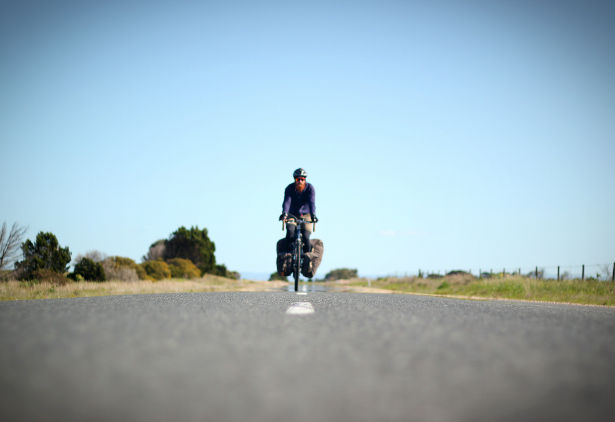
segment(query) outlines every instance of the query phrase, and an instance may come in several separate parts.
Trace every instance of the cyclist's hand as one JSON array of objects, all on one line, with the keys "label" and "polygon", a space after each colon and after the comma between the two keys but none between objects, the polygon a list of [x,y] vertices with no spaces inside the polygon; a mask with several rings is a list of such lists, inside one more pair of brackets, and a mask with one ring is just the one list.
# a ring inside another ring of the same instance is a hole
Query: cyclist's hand
[{"label": "cyclist's hand", "polygon": [[318,221],[318,217],[317,219],[316,215],[312,215],[312,221],[313,223],[317,223]]},{"label": "cyclist's hand", "polygon": [[287,217],[287,214],[286,213],[282,213],[279,218],[279,221],[286,221]]}]

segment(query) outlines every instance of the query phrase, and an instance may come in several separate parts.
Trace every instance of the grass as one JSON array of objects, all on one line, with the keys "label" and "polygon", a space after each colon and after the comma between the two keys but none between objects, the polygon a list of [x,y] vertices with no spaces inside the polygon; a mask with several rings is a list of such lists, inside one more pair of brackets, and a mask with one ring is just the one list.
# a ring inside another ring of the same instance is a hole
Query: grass
[{"label": "grass", "polygon": [[414,277],[388,277],[370,281],[364,280],[355,280],[347,283],[351,286],[369,290],[368,285],[373,289],[398,293],[413,293],[480,298],[512,299],[553,302],[615,306],[615,283],[604,281],[588,280],[584,281],[576,280],[557,281],[553,280],[541,280],[520,276],[503,276],[486,279],[479,279],[467,274],[463,274],[434,279],[430,279]]},{"label": "grass", "polygon": [[[539,301],[615,306],[615,283],[595,280],[569,280],[565,281],[541,280],[526,277],[506,275],[487,279],[478,279],[468,274],[459,274],[435,279],[412,277],[387,277],[374,280],[358,279],[324,283],[330,290],[364,292],[413,293],[474,298],[515,299]],[[62,298],[115,295],[196,292],[247,291],[272,291],[287,286],[287,281],[261,282],[245,280],[237,280],[207,275],[203,278],[190,280],[173,279],[173,280],[125,282],[120,281],[94,282],[73,282],[63,285],[41,282],[12,281],[0,282],[0,300],[16,300]]]},{"label": "grass", "polygon": [[287,283],[281,282],[260,282],[245,280],[236,280],[215,276],[207,275],[199,279],[187,280],[175,279],[171,280],[126,282],[120,281],[92,282],[73,282],[62,285],[53,284],[48,282],[9,281],[0,283],[0,300],[17,300],[63,298],[115,295],[146,294],[190,292],[246,291],[264,291],[278,289]]}]

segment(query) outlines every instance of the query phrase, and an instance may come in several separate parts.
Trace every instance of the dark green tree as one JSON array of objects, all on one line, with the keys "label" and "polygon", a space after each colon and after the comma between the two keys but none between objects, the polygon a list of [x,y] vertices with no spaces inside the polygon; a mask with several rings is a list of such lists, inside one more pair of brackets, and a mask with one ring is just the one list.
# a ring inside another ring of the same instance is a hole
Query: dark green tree
[{"label": "dark green tree", "polygon": [[215,244],[209,239],[206,227],[201,230],[197,227],[193,227],[189,230],[182,226],[176,230],[166,242],[164,250],[164,261],[176,258],[180,258],[189,259],[198,267],[202,274],[209,273],[217,274],[219,270],[216,266],[215,254]]},{"label": "dark green tree", "polygon": [[105,281],[105,274],[103,266],[100,262],[96,262],[89,258],[84,257],[76,264],[72,276],[73,279],[77,279],[77,275],[80,275],[84,280],[93,281],[98,281],[100,282]]},{"label": "dark green tree", "polygon": [[47,270],[62,274],[68,270],[68,265],[71,260],[71,254],[68,247],[61,248],[55,235],[49,232],[39,232],[34,243],[28,239],[22,244],[23,260],[16,263],[16,267],[20,273],[20,279],[32,280],[37,270]]}]

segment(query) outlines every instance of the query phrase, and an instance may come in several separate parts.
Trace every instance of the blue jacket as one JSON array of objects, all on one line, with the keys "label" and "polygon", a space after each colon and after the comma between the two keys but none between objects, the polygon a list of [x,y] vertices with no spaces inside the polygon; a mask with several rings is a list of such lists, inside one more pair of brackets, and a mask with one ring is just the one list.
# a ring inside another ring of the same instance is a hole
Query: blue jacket
[{"label": "blue jacket", "polygon": [[315,205],[315,190],[312,184],[306,182],[306,186],[303,192],[298,192],[295,188],[295,184],[291,183],[285,188],[283,206],[283,213],[288,214],[292,214],[298,216],[302,214],[308,214],[314,215],[316,210]]}]

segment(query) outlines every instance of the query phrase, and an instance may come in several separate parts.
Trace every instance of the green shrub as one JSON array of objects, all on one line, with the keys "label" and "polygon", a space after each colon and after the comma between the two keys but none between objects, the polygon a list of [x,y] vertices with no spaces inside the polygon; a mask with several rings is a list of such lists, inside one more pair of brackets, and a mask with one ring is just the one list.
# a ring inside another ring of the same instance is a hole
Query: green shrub
[{"label": "green shrub", "polygon": [[167,263],[161,260],[154,261],[145,261],[142,265],[147,274],[151,279],[158,280],[167,279],[171,277],[171,273],[169,267]]},{"label": "green shrub", "polygon": [[442,282],[437,288],[439,290],[445,289],[450,287],[450,284],[446,281]]},{"label": "green shrub", "polygon": [[22,244],[22,248],[24,259],[15,264],[20,274],[20,279],[33,280],[36,272],[40,277],[41,274],[48,274],[48,272],[37,273],[40,270],[46,270],[58,273],[64,278],[63,274],[68,270],[68,265],[71,260],[71,254],[68,247],[61,248],[55,235],[49,232],[39,232],[34,243],[28,239]]},{"label": "green shrub", "polygon": [[105,272],[102,264],[98,262],[94,262],[92,259],[83,257],[76,265],[73,272],[74,276],[80,275],[85,280],[92,281],[96,281],[100,282],[105,281]]},{"label": "green shrub", "polygon": [[325,280],[328,281],[357,278],[358,276],[358,269],[339,268],[341,269],[335,269],[331,271],[325,275]]},{"label": "green shrub", "polygon": [[171,273],[171,277],[175,278],[179,278],[192,279],[200,277],[200,271],[190,260],[181,258],[174,258],[167,261]]},{"label": "green shrub", "polygon": [[146,270],[144,267],[144,263],[140,264],[137,264],[137,267],[135,268],[139,280],[153,280],[153,278],[148,275]]}]

